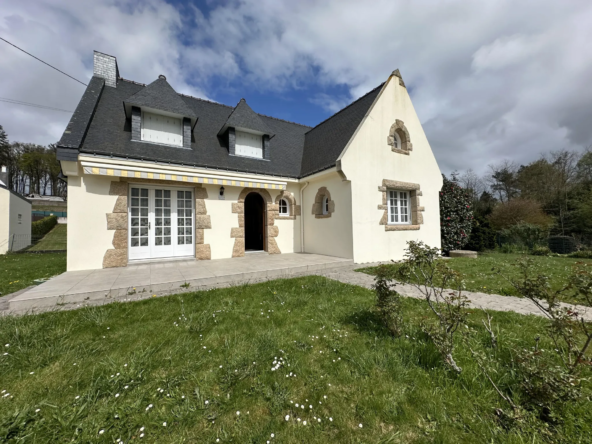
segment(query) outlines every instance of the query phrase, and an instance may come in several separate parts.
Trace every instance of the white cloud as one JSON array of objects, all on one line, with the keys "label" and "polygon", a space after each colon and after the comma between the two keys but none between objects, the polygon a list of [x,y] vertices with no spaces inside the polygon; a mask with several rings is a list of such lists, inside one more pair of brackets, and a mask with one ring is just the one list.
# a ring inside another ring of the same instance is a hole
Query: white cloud
[{"label": "white cloud", "polygon": [[[592,90],[587,86],[592,75],[592,60],[587,49],[592,38],[592,5],[587,0],[520,2],[513,0],[453,0],[424,2],[331,0],[325,1],[234,0],[212,4],[214,9],[204,14],[191,5],[177,9],[161,0],[84,1],[62,0],[50,2],[12,0],[0,10],[0,34],[83,80],[91,76],[92,48],[118,56],[122,76],[141,82],[150,82],[163,72],[178,91],[203,97],[220,80],[236,81],[279,96],[287,90],[300,90],[304,85],[347,86],[352,100],[374,88],[396,68],[400,68],[442,170],[471,169],[484,173],[488,164],[507,157],[522,163],[535,159],[542,152],[562,148],[580,149],[592,143],[591,108]],[[5,45],[0,45],[1,96],[70,109],[76,106],[83,87]],[[0,106],[0,119],[11,139],[47,143],[57,139],[69,116],[27,108],[18,112],[15,105]],[[330,97],[321,93],[306,99],[333,112],[346,103],[343,97]]]}]

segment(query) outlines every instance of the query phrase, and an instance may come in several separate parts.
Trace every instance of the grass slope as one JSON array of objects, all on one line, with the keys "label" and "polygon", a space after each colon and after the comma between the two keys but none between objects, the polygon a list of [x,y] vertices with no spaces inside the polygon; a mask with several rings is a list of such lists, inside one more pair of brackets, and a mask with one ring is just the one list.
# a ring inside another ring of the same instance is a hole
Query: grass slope
[{"label": "grass slope", "polygon": [[65,250],[67,249],[67,224],[58,224],[48,233],[36,244],[27,251],[42,251]]},{"label": "grass slope", "polygon": [[[465,371],[458,377],[443,368],[440,358],[416,327],[407,326],[406,337],[394,339],[385,333],[372,312],[373,292],[320,277],[307,277],[154,299],[31,316],[0,318],[0,442],[122,442],[279,443],[538,443],[547,432],[544,425],[520,432],[504,429],[496,420],[494,408],[504,407],[461,346],[457,360]],[[509,313],[496,313],[494,319],[503,329],[499,344],[530,346],[543,320]],[[592,412],[588,403],[571,407],[550,441],[583,442],[591,436]],[[415,321],[426,313],[418,300],[406,299],[406,318]],[[487,336],[480,325],[481,313],[474,313],[471,322],[477,332],[477,347],[486,348]],[[512,390],[515,380],[498,381],[504,390]]]},{"label": "grass slope", "polygon": [[[460,258],[450,258],[445,261],[450,267],[462,273],[465,278],[466,290],[510,296],[519,296],[514,288],[499,274],[492,271],[493,268],[500,268],[504,276],[514,278],[519,276],[518,269],[514,264],[523,254],[484,253],[479,255],[478,259]],[[577,263],[585,263],[592,267],[592,259],[578,259],[559,257],[529,256],[535,263],[539,273],[547,276],[553,289],[558,289],[565,284],[573,266]],[[356,270],[370,274],[374,274],[374,269],[370,267]],[[564,298],[565,302],[584,304],[582,300]]]},{"label": "grass slope", "polygon": [[0,296],[9,294],[32,285],[35,279],[46,278],[66,272],[66,253],[56,253],[38,254],[20,253],[18,254],[12,254],[0,255]]}]

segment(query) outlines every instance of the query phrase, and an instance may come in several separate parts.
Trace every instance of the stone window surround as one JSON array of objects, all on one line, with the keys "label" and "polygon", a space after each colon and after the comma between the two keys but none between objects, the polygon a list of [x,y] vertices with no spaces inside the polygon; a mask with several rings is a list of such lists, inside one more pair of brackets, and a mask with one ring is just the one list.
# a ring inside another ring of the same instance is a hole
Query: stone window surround
[{"label": "stone window surround", "polygon": [[[413,148],[412,144],[410,141],[410,136],[408,131],[403,121],[396,119],[395,123],[391,127],[389,131],[389,135],[387,138],[387,143],[391,148],[392,151],[400,154],[409,155]],[[398,136],[401,142],[401,147],[395,147],[395,143],[396,139],[395,134]]]},{"label": "stone window surround", "polygon": [[245,255],[244,208],[244,203],[247,195],[253,192],[260,194],[266,204],[267,230],[267,247],[266,251],[270,254],[282,254],[275,239],[279,234],[279,227],[274,225],[276,217],[278,219],[279,206],[274,203],[268,190],[266,189],[250,188],[246,187],[240,193],[237,202],[233,202],[231,206],[233,213],[238,215],[238,227],[231,228],[230,237],[236,239],[233,248],[232,257],[242,257]]},{"label": "stone window surround", "polygon": [[[276,216],[276,220],[295,220],[297,216],[301,215],[301,205],[296,205],[296,201],[294,195],[288,191],[284,190],[275,197],[275,203],[278,207],[278,215]],[[289,210],[289,215],[283,215],[279,214],[279,203],[280,199],[284,199],[288,202]]]},{"label": "stone window surround", "polygon": [[[316,219],[330,218],[335,211],[335,202],[331,198],[330,193],[327,188],[323,186],[318,189],[312,208],[312,213]],[[325,197],[327,197],[328,203],[328,209],[327,213],[324,213],[323,208],[323,201]]]},{"label": "stone window surround", "polygon": [[[128,198],[130,182],[136,184],[180,186],[179,181],[161,180],[145,180],[134,178],[120,178],[120,181],[111,181],[108,195],[118,196],[112,212],[106,214],[107,222],[107,230],[115,230],[112,244],[114,248],[106,250],[103,260],[103,268],[124,267],[128,265]],[[205,201],[208,197],[207,190],[200,184],[194,184],[195,212],[195,257],[199,260],[211,260],[211,250],[209,244],[204,244],[204,229],[211,229],[211,220],[206,208]]]},{"label": "stone window surround", "polygon": [[[425,208],[419,205],[422,194],[420,184],[383,179],[382,184],[378,189],[382,196],[382,204],[378,205],[378,210],[383,210],[383,214],[380,220],[379,224],[385,226],[385,231],[406,231],[419,230],[423,222],[423,212]],[[409,191],[410,196],[411,214],[411,224],[404,224],[388,225],[388,198],[387,194],[388,190]]]}]

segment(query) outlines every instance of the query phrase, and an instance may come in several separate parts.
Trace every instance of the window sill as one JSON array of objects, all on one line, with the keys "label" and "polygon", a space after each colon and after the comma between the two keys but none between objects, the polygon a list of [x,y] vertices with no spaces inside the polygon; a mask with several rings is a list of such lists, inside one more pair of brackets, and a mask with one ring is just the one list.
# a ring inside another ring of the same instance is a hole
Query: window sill
[{"label": "window sill", "polygon": [[420,225],[403,224],[398,224],[400,225],[386,225],[385,227],[385,231],[409,231],[418,230],[420,229]]},{"label": "window sill", "polygon": [[270,159],[268,159],[257,157],[240,155],[234,154],[229,154],[229,156],[255,160],[264,161],[270,161]]},{"label": "window sill", "polygon": [[392,152],[399,153],[399,154],[408,155],[410,154],[409,151],[393,147],[392,150]]},{"label": "window sill", "polygon": [[293,215],[287,215],[283,214],[285,215],[280,215],[275,217],[275,220],[295,220],[295,216]]},{"label": "window sill", "polygon": [[132,142],[144,143],[153,145],[158,146],[169,147],[174,148],[187,150],[191,150],[191,148],[188,148],[181,145],[164,144],[160,143],[152,142],[144,140],[132,140]]}]

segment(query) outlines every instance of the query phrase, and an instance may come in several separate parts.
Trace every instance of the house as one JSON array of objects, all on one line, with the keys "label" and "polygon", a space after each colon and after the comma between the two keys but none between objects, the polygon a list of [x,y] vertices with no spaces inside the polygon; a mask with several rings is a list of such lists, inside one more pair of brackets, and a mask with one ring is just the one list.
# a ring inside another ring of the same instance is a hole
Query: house
[{"label": "house", "polygon": [[195,257],[199,260],[238,257],[257,252],[272,254],[307,252],[353,259],[357,263],[401,259],[408,240],[421,240],[432,246],[440,246],[439,194],[442,184],[440,171],[398,69],[385,82],[313,128],[257,113],[243,100],[233,107],[177,93],[162,74],[148,86],[120,78],[116,57],[94,51],[94,73],[58,145],[57,155],[68,182],[68,270],[122,267],[141,261]]},{"label": "house", "polygon": [[8,172],[6,166],[0,166],[0,254],[4,254],[9,251],[16,251],[28,247],[31,243],[31,203],[21,195],[7,188],[8,180]]}]

